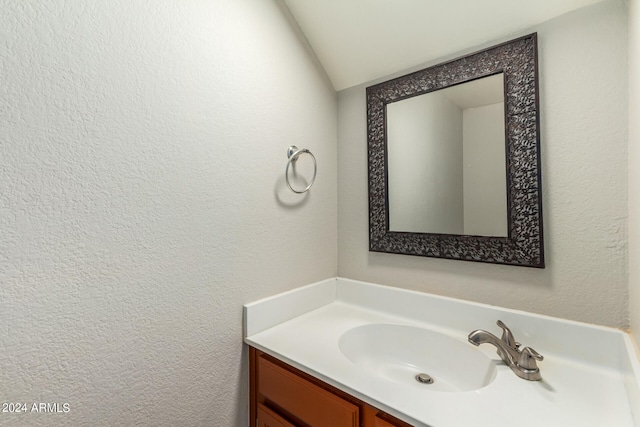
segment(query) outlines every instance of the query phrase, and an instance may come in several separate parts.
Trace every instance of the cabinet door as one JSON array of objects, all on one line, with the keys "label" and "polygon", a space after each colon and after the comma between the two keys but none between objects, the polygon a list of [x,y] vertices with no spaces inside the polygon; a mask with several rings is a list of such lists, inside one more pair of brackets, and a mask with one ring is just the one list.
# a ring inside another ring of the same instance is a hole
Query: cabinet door
[{"label": "cabinet door", "polygon": [[288,422],[277,414],[272,411],[268,408],[263,405],[259,404],[257,410],[257,427],[295,427],[294,425]]},{"label": "cabinet door", "polygon": [[264,357],[259,357],[257,373],[258,394],[261,400],[269,402],[269,406],[293,420],[298,420],[304,424],[316,427],[358,427],[360,423],[358,406],[305,379]]}]

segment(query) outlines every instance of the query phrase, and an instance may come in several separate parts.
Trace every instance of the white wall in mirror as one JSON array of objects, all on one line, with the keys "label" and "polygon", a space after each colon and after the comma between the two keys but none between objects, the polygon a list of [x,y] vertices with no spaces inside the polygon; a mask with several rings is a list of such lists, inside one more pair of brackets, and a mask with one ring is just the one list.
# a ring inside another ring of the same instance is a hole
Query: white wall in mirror
[{"label": "white wall in mirror", "polygon": [[387,104],[387,134],[389,217],[390,231],[507,237],[508,233],[506,183],[504,111],[504,76],[499,74]]},{"label": "white wall in mirror", "polygon": [[464,189],[464,234],[472,235],[508,237],[507,192],[505,155],[504,101],[487,105],[463,109],[463,157],[464,169],[463,173]]},{"label": "white wall in mirror", "polygon": [[390,231],[434,233],[463,234],[464,217],[463,212],[463,180],[462,109],[448,98],[443,90],[387,104],[389,209]]}]

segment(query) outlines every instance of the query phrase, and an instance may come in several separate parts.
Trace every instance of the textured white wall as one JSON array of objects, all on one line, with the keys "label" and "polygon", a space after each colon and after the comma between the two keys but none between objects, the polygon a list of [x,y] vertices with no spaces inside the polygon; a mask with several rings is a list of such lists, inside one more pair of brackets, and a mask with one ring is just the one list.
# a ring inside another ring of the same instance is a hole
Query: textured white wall
[{"label": "textured white wall", "polygon": [[[248,377],[242,343],[242,304],[301,285],[337,275],[336,94],[277,1],[251,0],[178,1],[0,0],[0,263],[0,402],[69,402],[71,413],[55,415],[0,415],[0,425],[59,426],[69,425],[246,426]],[[294,195],[284,186],[285,150],[290,143],[313,150],[319,162],[318,180],[307,197]]]},{"label": "textured white wall", "polygon": [[547,266],[545,270],[368,252],[368,215],[365,89],[361,86],[340,92],[338,100],[339,240],[339,276],[370,281],[572,319],[619,327],[628,326],[627,196],[627,14],[622,1],[601,3],[560,17],[530,29],[539,33],[542,163],[545,239]]},{"label": "textured white wall", "polygon": [[630,306],[631,326],[636,342],[640,344],[640,124],[638,119],[640,115],[640,0],[629,0],[629,117],[629,256]]}]

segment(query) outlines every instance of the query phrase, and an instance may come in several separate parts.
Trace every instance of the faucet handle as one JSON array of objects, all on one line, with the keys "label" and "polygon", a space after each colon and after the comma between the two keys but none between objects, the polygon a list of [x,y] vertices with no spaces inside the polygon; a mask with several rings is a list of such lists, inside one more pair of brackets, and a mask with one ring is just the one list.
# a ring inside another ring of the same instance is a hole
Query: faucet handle
[{"label": "faucet handle", "polygon": [[506,343],[509,347],[516,349],[520,346],[520,344],[515,342],[515,339],[512,333],[508,327],[500,320],[498,320],[497,323],[498,326],[503,329],[502,338],[501,336],[502,341]]},{"label": "faucet handle", "polygon": [[526,347],[522,349],[517,365],[523,369],[532,370],[536,370],[538,369],[536,361],[541,361],[545,358],[533,349],[529,347]]}]

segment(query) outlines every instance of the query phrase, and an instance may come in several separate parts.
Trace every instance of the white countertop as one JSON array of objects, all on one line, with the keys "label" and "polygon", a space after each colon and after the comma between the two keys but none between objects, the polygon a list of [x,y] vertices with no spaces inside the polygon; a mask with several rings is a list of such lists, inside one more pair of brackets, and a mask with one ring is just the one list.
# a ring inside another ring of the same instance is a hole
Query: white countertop
[{"label": "white countertop", "polygon": [[[640,365],[630,337],[621,331],[421,293],[338,278],[321,282],[250,304],[245,305],[245,342],[364,401],[416,426],[444,427],[493,426],[570,426],[627,427],[640,426],[640,420],[634,422],[633,413],[640,416]],[[353,363],[342,354],[338,346],[339,337],[353,327],[377,323],[412,325],[440,332],[468,344],[467,335],[474,329],[484,329],[499,336],[500,329],[494,323],[500,318],[510,327],[518,341],[534,348],[545,357],[539,364],[543,381],[528,381],[518,378],[498,357],[493,346],[482,345],[476,349],[495,360],[497,375],[489,385],[476,390],[461,392],[442,392],[430,390],[420,383],[396,383],[375,375]]]}]

